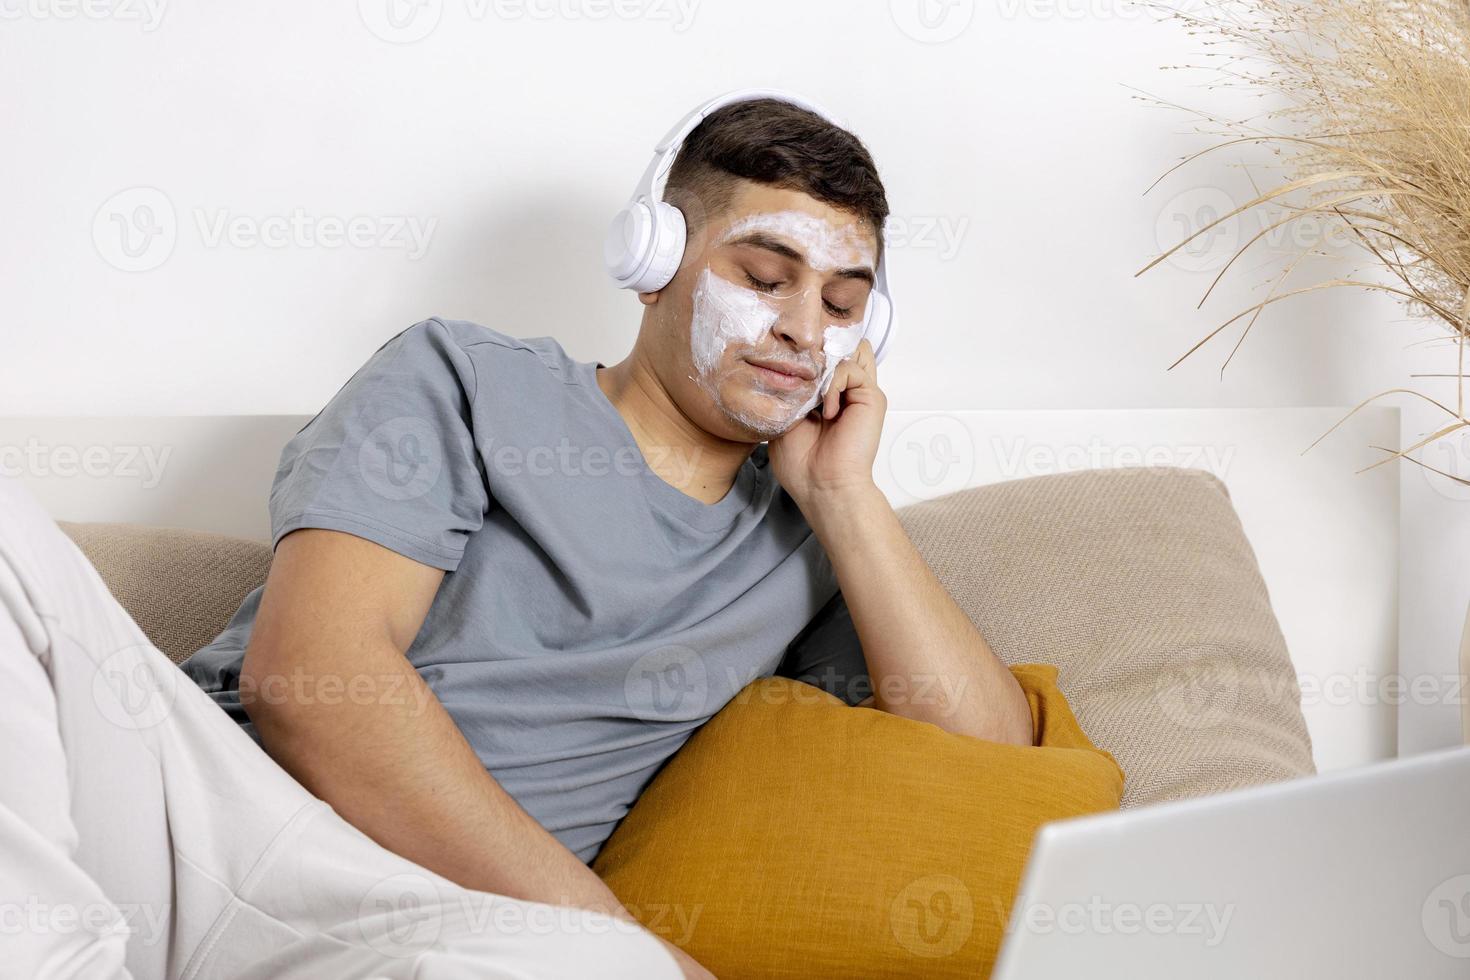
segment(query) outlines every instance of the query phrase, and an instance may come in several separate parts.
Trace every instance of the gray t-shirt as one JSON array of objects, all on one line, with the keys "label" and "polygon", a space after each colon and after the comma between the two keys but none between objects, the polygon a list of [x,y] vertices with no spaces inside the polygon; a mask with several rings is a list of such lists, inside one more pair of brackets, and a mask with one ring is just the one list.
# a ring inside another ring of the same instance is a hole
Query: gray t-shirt
[{"label": "gray t-shirt", "polygon": [[[433,318],[415,325],[387,341],[284,449],[269,498],[273,547],[286,533],[307,526],[345,531],[447,572],[407,656],[503,788],[582,860],[590,862],[660,766],[704,723],[751,680],[774,673],[805,678],[853,704],[869,693],[860,646],[829,561],[795,503],[773,478],[762,443],[742,465],[731,491],[717,503],[706,505],[655,475],[622,418],[595,381],[596,362],[573,361],[552,337],[517,339],[473,323]],[[184,671],[254,736],[238,692],[239,669],[263,590],[250,593],[221,635],[182,664]]]}]

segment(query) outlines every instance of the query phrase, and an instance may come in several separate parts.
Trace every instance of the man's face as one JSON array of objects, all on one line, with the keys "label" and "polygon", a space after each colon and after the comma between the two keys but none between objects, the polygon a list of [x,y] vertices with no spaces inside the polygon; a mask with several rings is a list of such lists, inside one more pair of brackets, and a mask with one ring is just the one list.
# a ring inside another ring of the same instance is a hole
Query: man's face
[{"label": "man's face", "polygon": [[715,216],[689,241],[679,273],[657,297],[662,380],[686,414],[708,431],[731,440],[757,442],[777,437],[794,426],[818,403],[838,363],[857,349],[874,272],[878,234],[869,222],[796,191],[741,180],[726,214]]}]

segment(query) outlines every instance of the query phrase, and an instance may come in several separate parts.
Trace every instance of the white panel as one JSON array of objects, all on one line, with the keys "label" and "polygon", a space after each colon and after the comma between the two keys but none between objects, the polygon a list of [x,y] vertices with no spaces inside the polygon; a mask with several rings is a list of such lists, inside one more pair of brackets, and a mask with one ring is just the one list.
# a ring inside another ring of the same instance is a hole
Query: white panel
[{"label": "white panel", "polygon": [[0,476],[20,476],[56,520],[116,521],[189,528],[263,540],[269,539],[268,496],[282,447],[312,416],[187,416],[147,418],[0,418]]},{"label": "white panel", "polygon": [[[1407,676],[1421,678],[1400,712],[1400,754],[1424,752],[1463,742],[1460,716],[1468,693],[1459,681],[1458,650],[1463,636],[1470,641],[1470,511],[1470,487],[1411,463],[1401,469],[1402,535],[1400,550],[1402,565],[1400,641],[1400,670]],[[1470,480],[1470,435],[1461,432],[1432,444],[1415,454],[1431,467]],[[1442,414],[1417,412],[1418,424],[1409,425],[1407,411],[1403,443],[1412,445],[1449,421]]]}]

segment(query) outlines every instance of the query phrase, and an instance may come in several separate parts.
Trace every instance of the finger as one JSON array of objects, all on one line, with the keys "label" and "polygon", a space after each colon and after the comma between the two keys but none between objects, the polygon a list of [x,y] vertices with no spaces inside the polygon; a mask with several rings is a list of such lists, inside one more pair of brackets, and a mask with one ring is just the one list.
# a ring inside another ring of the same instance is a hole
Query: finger
[{"label": "finger", "polygon": [[841,394],[868,387],[872,384],[869,373],[852,361],[842,363],[834,374],[834,378],[824,402],[823,411],[824,418],[834,417],[841,405]]},{"label": "finger", "polygon": [[823,419],[830,419],[835,413],[840,403],[840,394],[845,386],[847,374],[850,367],[850,362],[845,361],[840,363],[835,370],[826,393],[823,398],[822,415]]},{"label": "finger", "polygon": [[[865,375],[875,377],[873,371],[876,366],[871,343],[863,338],[853,353],[843,360],[844,364],[850,365],[852,369],[862,371]],[[853,387],[850,383],[847,387]]]},{"label": "finger", "polygon": [[851,360],[844,360],[838,367],[828,391],[824,405],[824,418],[834,418],[840,410],[842,402],[842,393],[856,386],[862,373],[860,368]]}]

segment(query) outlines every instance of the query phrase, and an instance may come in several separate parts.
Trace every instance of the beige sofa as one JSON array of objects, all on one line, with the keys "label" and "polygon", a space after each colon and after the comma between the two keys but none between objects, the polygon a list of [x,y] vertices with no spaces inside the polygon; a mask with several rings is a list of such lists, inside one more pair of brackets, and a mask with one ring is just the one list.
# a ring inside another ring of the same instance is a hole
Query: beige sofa
[{"label": "beige sofa", "polygon": [[[1204,470],[1135,468],[1044,476],[975,488],[901,509],[903,524],[928,563],[1006,663],[1056,663],[1062,688],[1091,740],[1114,755],[1127,774],[1124,807],[1194,796],[1310,774],[1314,771],[1295,675],[1258,566],[1222,483]],[[114,593],[159,649],[176,662],[214,638],[245,595],[264,581],[271,561],[268,545],[200,532],[129,525],[62,523]]]}]

